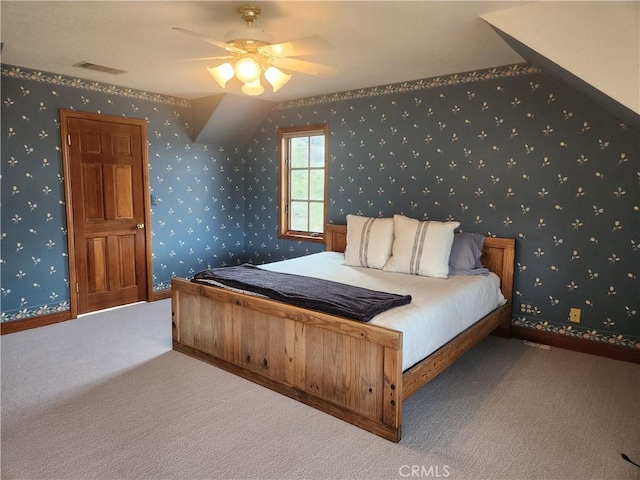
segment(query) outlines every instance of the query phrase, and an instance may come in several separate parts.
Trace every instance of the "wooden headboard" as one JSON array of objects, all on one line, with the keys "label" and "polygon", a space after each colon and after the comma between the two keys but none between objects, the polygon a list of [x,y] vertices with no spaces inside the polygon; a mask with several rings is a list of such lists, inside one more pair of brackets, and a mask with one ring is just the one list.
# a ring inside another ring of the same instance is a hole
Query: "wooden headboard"
[{"label": "wooden headboard", "polygon": [[324,233],[326,250],[336,252],[344,252],[346,248],[347,229],[346,225],[340,225],[326,224]]},{"label": "wooden headboard", "polygon": [[[515,264],[515,241],[513,238],[491,237],[485,237],[483,252],[481,259],[483,266],[487,268],[501,278],[501,289],[505,297],[511,302],[513,293],[514,270]],[[341,225],[327,224],[325,227],[325,245],[327,251],[344,252],[346,245],[346,239],[347,229],[346,225]]]}]

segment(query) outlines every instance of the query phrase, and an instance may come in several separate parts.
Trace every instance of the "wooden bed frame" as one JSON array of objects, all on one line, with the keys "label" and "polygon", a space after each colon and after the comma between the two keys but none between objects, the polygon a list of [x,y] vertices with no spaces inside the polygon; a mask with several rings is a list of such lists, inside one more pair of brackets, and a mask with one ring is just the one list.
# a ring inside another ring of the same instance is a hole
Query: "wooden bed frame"
[{"label": "wooden bed frame", "polygon": [[[482,339],[492,332],[508,337],[511,319],[515,244],[513,239],[487,237],[485,242],[482,264],[501,277],[501,289],[508,302],[486,316],[422,361],[402,373],[402,333],[397,331],[292,306],[266,299],[175,278],[172,283],[173,350],[193,356],[351,423],[394,442],[401,440],[402,401],[435,377]],[[326,250],[343,252],[346,244],[346,226],[327,225],[325,232]]]}]

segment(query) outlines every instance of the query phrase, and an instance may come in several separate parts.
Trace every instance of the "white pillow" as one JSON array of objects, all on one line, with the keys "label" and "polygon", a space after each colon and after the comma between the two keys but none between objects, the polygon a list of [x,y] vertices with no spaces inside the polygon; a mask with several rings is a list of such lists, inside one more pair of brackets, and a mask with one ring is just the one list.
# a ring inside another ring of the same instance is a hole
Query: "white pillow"
[{"label": "white pillow", "polygon": [[394,215],[394,239],[392,249],[392,255],[382,270],[448,279],[449,269],[448,263],[454,238],[454,230],[460,226],[460,222],[453,222],[421,221],[400,215]]},{"label": "white pillow", "polygon": [[392,218],[371,218],[348,214],[347,217],[347,243],[345,251],[345,264],[351,266],[357,266],[380,269],[384,267],[391,254],[391,250],[393,242],[393,236],[394,222]]}]

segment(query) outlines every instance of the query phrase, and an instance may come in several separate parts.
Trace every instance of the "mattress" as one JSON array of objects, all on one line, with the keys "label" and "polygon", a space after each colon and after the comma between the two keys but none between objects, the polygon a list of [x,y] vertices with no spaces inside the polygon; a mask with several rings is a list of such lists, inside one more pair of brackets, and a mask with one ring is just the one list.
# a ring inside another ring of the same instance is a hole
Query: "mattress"
[{"label": "mattress", "polygon": [[308,276],[345,283],[365,288],[403,295],[411,295],[412,300],[410,304],[391,309],[374,317],[369,323],[403,332],[403,371],[419,362],[506,301],[500,290],[500,278],[492,272],[487,275],[457,275],[444,279],[390,272],[369,268],[348,266],[344,265],[344,254],[336,252],[322,252],[297,258],[261,265],[260,268],[272,271]]}]

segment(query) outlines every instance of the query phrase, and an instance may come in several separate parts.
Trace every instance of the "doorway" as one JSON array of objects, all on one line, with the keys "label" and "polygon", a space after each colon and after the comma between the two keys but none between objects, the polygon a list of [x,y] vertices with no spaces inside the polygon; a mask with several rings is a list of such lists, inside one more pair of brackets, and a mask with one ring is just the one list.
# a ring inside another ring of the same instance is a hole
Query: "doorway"
[{"label": "doorway", "polygon": [[140,120],[67,110],[60,111],[69,253],[69,271],[71,319],[81,314],[150,299],[152,295],[152,275],[147,141],[146,120]]}]

